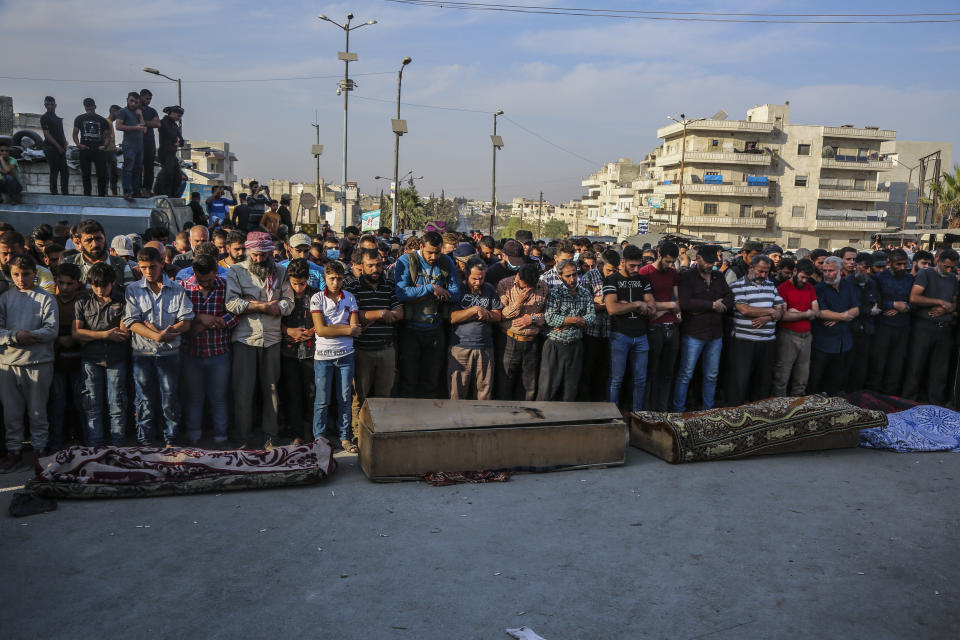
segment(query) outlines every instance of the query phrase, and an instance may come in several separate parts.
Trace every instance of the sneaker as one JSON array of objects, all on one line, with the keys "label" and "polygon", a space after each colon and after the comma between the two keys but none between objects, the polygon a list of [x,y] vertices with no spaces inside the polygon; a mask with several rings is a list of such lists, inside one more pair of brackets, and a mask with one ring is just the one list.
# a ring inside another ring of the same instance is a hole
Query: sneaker
[{"label": "sneaker", "polygon": [[9,452],[0,462],[0,473],[4,474],[13,472],[23,467],[22,454],[19,452]]}]

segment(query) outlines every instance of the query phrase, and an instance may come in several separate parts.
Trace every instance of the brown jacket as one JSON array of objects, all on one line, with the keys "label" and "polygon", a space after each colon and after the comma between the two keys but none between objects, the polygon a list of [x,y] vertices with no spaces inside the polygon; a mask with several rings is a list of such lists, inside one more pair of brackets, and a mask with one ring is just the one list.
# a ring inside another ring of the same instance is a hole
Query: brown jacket
[{"label": "brown jacket", "polygon": [[[544,323],[543,317],[548,291],[547,285],[541,281],[529,292],[522,290],[516,284],[517,276],[511,276],[500,281],[497,286],[497,291],[503,305],[501,327],[504,331],[511,330],[518,335],[527,336],[536,336],[540,331]],[[530,324],[522,328],[514,326],[517,319],[528,314],[536,314],[540,316],[536,324]]]}]

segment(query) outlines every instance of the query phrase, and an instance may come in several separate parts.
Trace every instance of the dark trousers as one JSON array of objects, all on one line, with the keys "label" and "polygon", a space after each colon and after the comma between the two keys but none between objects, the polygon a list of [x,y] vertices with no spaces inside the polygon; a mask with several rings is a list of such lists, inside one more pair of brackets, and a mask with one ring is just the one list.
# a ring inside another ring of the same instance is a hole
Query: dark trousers
[{"label": "dark trousers", "polygon": [[498,347],[496,359],[496,379],[497,397],[502,400],[535,400],[537,391],[537,380],[540,358],[539,348],[537,340],[522,341],[503,335]]},{"label": "dark trousers", "polygon": [[909,327],[893,327],[877,324],[871,347],[868,375],[866,385],[868,389],[888,395],[899,395],[901,387],[901,382],[906,362],[909,343]]},{"label": "dark trousers", "polygon": [[680,346],[679,333],[679,325],[673,324],[654,324],[650,326],[647,337],[649,345],[647,384],[647,401],[645,405],[650,411],[668,411],[670,394]]},{"label": "dark trousers", "polygon": [[12,203],[17,204],[21,201],[23,187],[13,174],[6,174],[4,175],[0,175],[0,194],[6,194],[9,196]]},{"label": "dark trousers", "polygon": [[417,329],[408,326],[400,332],[400,372],[399,393],[401,397],[437,399],[440,379],[444,366],[446,355],[444,335],[440,326],[430,329]]},{"label": "dark trousers", "polygon": [[808,394],[825,393],[829,395],[838,395],[844,391],[850,391],[860,389],[851,385],[850,376],[850,369],[853,362],[854,353],[853,349],[839,353],[827,353],[812,347],[810,365],[810,375],[806,390]]},{"label": "dark trousers", "polygon": [[118,182],[120,177],[120,172],[118,168],[116,151],[112,150],[102,152],[104,155],[104,161],[106,168],[111,192],[113,195],[117,195]]},{"label": "dark trousers", "polygon": [[569,343],[562,343],[558,341],[547,339],[542,349],[537,397],[537,401],[546,401],[561,400],[565,402],[572,402],[576,400],[581,380],[581,374],[583,345],[581,340]]},{"label": "dark trousers", "polygon": [[159,195],[161,194],[170,197],[176,197],[179,190],[181,173],[179,162],[175,153],[171,153],[162,155],[160,160],[161,166],[161,170],[157,178],[156,183],[155,194]]},{"label": "dark trousers", "polygon": [[610,360],[610,351],[608,338],[597,337],[584,334],[583,341],[583,357],[581,373],[581,383],[577,400],[582,401],[603,402],[607,401]]},{"label": "dark trousers", "polygon": [[848,371],[849,379],[847,383],[844,387],[847,391],[859,391],[867,388],[866,383],[868,372],[872,342],[872,334],[868,334],[862,331],[853,330],[853,346],[852,355]]},{"label": "dark trousers", "polygon": [[106,195],[107,175],[106,164],[103,151],[92,149],[81,149],[79,152],[79,161],[84,195],[88,196],[92,195],[91,177],[91,164],[95,168],[97,180],[97,195],[102,197]]},{"label": "dark trousers", "polygon": [[142,185],[143,189],[152,191],[154,184],[154,179],[155,171],[154,167],[156,158],[156,149],[145,144],[143,151]]},{"label": "dark trousers", "polygon": [[49,184],[50,194],[58,195],[57,185],[59,180],[60,189],[60,193],[64,195],[69,195],[68,183],[69,179],[69,172],[66,160],[66,156],[48,145],[44,147],[45,154],[49,169]]},{"label": "dark trousers", "polygon": [[313,410],[315,390],[314,385],[314,362],[313,358],[303,359],[281,356],[280,360],[281,368],[281,378],[280,387],[283,394],[283,400],[288,425],[294,437],[305,438],[307,442],[313,440]]},{"label": "dark trousers", "polygon": [[[934,323],[922,320],[915,320],[911,329],[908,364],[903,384],[903,396],[918,401],[925,399],[934,404],[945,406],[949,398],[947,391],[953,345],[952,328],[947,324],[941,327]],[[923,387],[927,390],[926,394],[922,393]]]},{"label": "dark trousers", "polygon": [[764,399],[770,396],[772,385],[772,372],[776,356],[776,340],[757,341],[734,338],[730,339],[725,377],[726,381],[725,387],[726,391],[725,403],[729,406],[738,406],[750,401]]}]

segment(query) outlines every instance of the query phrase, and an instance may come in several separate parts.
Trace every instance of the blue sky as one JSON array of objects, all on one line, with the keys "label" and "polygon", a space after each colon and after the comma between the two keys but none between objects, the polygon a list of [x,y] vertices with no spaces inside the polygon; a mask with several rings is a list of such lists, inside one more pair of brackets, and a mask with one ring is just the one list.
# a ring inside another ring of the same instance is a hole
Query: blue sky
[{"label": "blue sky", "polygon": [[[115,3],[102,0],[1,0],[0,23],[6,25],[0,75],[71,79],[54,83],[1,79],[0,94],[12,94],[16,111],[41,111],[44,94],[56,95],[62,116],[76,116],[83,96],[95,97],[103,113],[111,102],[121,103],[127,90],[151,87],[158,107],[176,102],[176,85],[142,73],[144,65],[184,79],[184,128],[187,138],[229,141],[240,158],[237,172],[246,177],[313,180],[316,165],[310,153],[315,110],[321,124],[321,173],[328,182],[340,182],[342,99],[335,96],[336,78],[269,82],[212,83],[208,80],[243,80],[343,74],[335,53],[343,48],[343,32],[315,17],[320,12],[340,21],[351,10],[358,21],[379,20],[351,34],[351,49],[360,55],[351,72],[388,74],[355,76],[359,89],[351,96],[349,175],[366,193],[379,191],[373,176],[393,173],[393,138],[390,130],[397,70],[404,55],[414,60],[404,73],[404,102],[484,111],[480,113],[403,106],[410,132],[401,141],[401,174],[411,169],[424,177],[419,190],[489,199],[492,112],[501,107],[509,120],[499,120],[506,147],[498,156],[498,198],[522,196],[561,201],[580,195],[580,178],[620,156],[639,159],[657,144],[656,128],[665,125],[667,113],[707,117],[722,108],[736,119],[756,103],[791,101],[793,123],[876,125],[897,130],[899,138],[960,142],[959,91],[949,77],[960,49],[960,23],[916,25],[803,25],[655,22],[457,11],[400,5],[379,0],[340,2],[184,0]],[[788,6],[775,2],[579,2],[569,6],[717,11],[887,12],[960,10],[956,2],[931,1],[914,8],[892,2],[804,2]],[[563,152],[519,127],[527,129],[577,154]],[[92,84],[84,80],[124,80]]]}]

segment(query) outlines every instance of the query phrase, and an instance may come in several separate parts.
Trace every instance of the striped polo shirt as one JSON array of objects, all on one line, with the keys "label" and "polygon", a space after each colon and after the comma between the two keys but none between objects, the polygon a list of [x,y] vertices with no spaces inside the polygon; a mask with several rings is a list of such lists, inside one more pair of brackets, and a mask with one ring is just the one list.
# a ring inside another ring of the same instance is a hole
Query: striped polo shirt
[{"label": "striped polo shirt", "polygon": [[[365,278],[358,278],[344,289],[353,294],[360,311],[383,310],[393,310],[400,306],[393,287],[381,278],[376,287],[372,287]],[[389,324],[378,320],[367,326],[361,335],[353,340],[355,348],[362,351],[371,351],[385,349],[393,345],[395,338],[395,328],[393,324]]]},{"label": "striped polo shirt", "polygon": [[[768,279],[758,283],[749,279],[749,274],[734,282],[730,287],[733,294],[735,304],[745,304],[753,307],[764,308],[771,308],[785,304],[774,283]],[[734,338],[755,341],[775,341],[776,324],[772,319],[759,328],[753,328],[751,319],[734,310]]]}]

